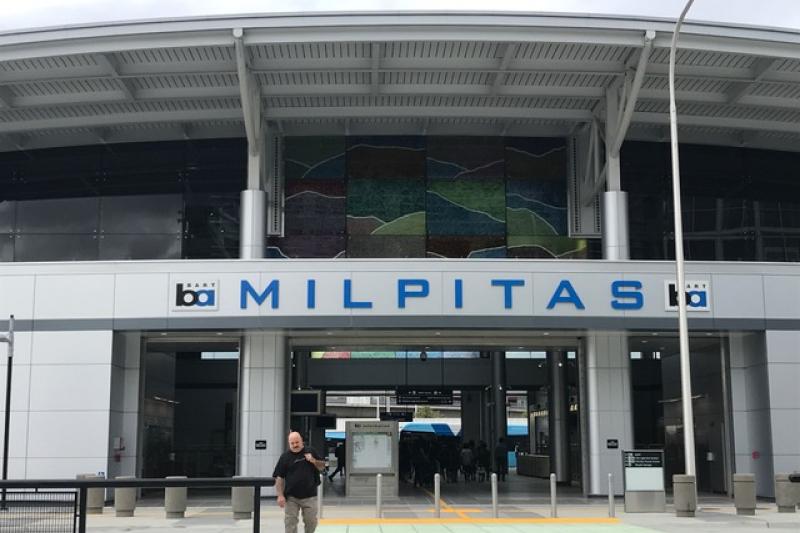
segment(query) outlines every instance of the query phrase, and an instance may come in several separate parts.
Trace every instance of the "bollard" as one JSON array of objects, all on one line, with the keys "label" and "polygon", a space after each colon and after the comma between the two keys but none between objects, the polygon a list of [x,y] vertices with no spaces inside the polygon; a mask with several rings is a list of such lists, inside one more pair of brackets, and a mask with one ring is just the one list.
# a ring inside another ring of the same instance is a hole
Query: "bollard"
[{"label": "bollard", "polygon": [[694,517],[697,506],[697,496],[695,482],[695,476],[691,475],[679,475],[677,474],[673,476],[673,496],[676,516],[681,517]]},{"label": "bollard", "polygon": [[556,484],[556,474],[551,472],[550,477],[550,487],[551,509],[551,517],[556,519],[557,515],[557,507]]},{"label": "bollard", "polygon": [[376,480],[376,517],[381,519],[382,515],[382,475],[377,473]]},{"label": "bollard", "polygon": [[[233,517],[235,520],[250,519],[254,508],[255,491],[253,487],[241,486],[243,487],[231,487],[231,502]],[[235,479],[244,476],[234,476]]]},{"label": "bollard", "polygon": [[[104,506],[105,500],[104,494],[105,490],[104,488],[87,488],[86,509],[87,514],[102,514]],[[82,480],[87,480],[104,479],[103,477],[95,474],[78,474],[75,479]]]},{"label": "bollard", "polygon": [[323,519],[323,489],[324,483],[320,483],[317,488],[317,515],[318,519]]},{"label": "bollard", "polygon": [[795,493],[795,489],[790,479],[789,474],[783,473],[775,474],[775,498],[779,513],[794,513],[797,503]]},{"label": "bollard", "polygon": [[608,516],[612,518],[615,517],[615,491],[613,479],[613,474],[609,472],[608,477]]},{"label": "bollard", "polygon": [[[115,512],[117,517],[133,517],[135,509],[137,489],[133,487],[119,488],[120,487],[114,489],[114,502]],[[117,476],[115,479],[121,480],[128,479],[136,479],[136,476]]]},{"label": "bollard", "polygon": [[441,512],[440,489],[440,485],[441,477],[439,473],[434,474],[434,497],[435,501],[434,506],[434,515],[437,519],[441,517]]},{"label": "bollard", "polygon": [[[164,507],[167,519],[180,519],[184,518],[187,507],[187,494],[188,490],[186,486],[183,487],[166,487],[165,492]],[[166,479],[187,479],[187,476],[167,476]]]},{"label": "bollard", "polygon": [[497,474],[492,472],[491,477],[491,484],[492,506],[492,518],[498,518],[498,504],[497,499],[498,501],[497,490]]},{"label": "bollard", "polygon": [[756,502],[755,478],[754,474],[733,474],[733,485],[734,499],[737,515],[755,515]]}]

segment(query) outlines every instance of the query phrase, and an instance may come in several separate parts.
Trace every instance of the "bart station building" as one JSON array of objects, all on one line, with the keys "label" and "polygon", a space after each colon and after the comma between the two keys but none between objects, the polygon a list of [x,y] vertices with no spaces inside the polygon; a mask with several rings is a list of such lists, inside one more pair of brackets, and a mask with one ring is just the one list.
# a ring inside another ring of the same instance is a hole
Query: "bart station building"
[{"label": "bart station building", "polygon": [[[323,451],[324,417],[291,415],[290,390],[319,391],[321,413],[336,413],[335,399],[377,395],[389,401],[371,409],[397,411],[396,394],[451,398],[461,422],[459,443],[509,437],[509,409],[519,409],[528,433],[515,441],[522,461],[586,495],[606,494],[608,472],[622,491],[621,450],[664,449],[666,482],[683,469],[680,390],[675,279],[669,146],[667,66],[674,21],[616,17],[496,13],[362,13],[220,17],[64,27],[0,33],[0,331],[15,315],[9,478],[70,478],[85,472],[143,476],[270,476],[290,428],[299,428]],[[689,22],[682,30],[677,57],[677,86],[698,490],[730,495],[732,473],[755,473],[759,496],[773,495],[773,474],[800,470],[800,34],[796,31]]]}]

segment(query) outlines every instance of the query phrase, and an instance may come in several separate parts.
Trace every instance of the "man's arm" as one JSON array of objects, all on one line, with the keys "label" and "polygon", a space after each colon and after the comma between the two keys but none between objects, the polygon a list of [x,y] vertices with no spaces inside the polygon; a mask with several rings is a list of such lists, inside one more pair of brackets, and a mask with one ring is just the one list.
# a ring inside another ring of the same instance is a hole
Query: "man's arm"
[{"label": "man's arm", "polygon": [[312,453],[306,453],[305,458],[308,462],[312,463],[317,470],[320,471],[324,470],[325,466],[325,462],[321,459],[317,459]]},{"label": "man's arm", "polygon": [[280,477],[275,477],[275,486],[277,497],[277,503],[282,509],[285,505],[286,501],[284,493],[284,478]]}]

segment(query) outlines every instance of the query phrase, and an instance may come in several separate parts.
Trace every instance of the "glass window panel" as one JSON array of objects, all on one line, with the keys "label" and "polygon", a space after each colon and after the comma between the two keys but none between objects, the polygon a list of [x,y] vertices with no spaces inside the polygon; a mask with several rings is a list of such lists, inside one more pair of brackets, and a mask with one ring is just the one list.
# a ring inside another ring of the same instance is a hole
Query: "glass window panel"
[{"label": "glass window panel", "polygon": [[345,137],[285,137],[284,142],[284,170],[287,181],[309,179],[315,180],[320,179],[342,179],[345,175]]},{"label": "glass window panel", "polygon": [[425,159],[425,138],[416,136],[386,136],[360,137],[356,136],[347,138],[347,168],[348,176],[352,178],[424,178],[426,170]]},{"label": "glass window panel", "polygon": [[302,236],[270,237],[266,257],[275,258],[329,258],[344,257],[346,249],[346,237],[342,235],[310,235]]},{"label": "glass window panel", "polygon": [[17,229],[22,233],[50,233],[73,234],[94,234],[98,231],[99,198],[66,198],[62,199],[28,200],[19,202],[17,212]]},{"label": "glass window panel", "polygon": [[542,182],[530,180],[509,180],[506,184],[506,218],[508,235],[567,235],[567,219],[568,215],[566,183]]},{"label": "glass window panel", "polygon": [[755,243],[754,239],[740,238],[734,239],[727,239],[723,241],[723,256],[722,260],[729,261],[755,261]]},{"label": "glass window panel", "polygon": [[470,236],[456,235],[454,236],[429,236],[427,240],[427,256],[432,257],[473,258],[506,258],[506,239],[501,236]]},{"label": "glass window panel", "polygon": [[58,235],[46,234],[21,234],[15,240],[15,261],[23,262],[36,261],[89,261],[98,259],[98,240],[95,235],[68,235],[62,234]]},{"label": "glass window panel", "polygon": [[181,234],[148,234],[106,234],[101,236],[99,240],[99,260],[128,260],[151,259],[181,259]]},{"label": "glass window panel", "polygon": [[620,159],[621,169],[622,189],[630,193],[660,194],[671,185],[669,179],[670,174],[669,143],[664,143],[627,141],[622,145]]},{"label": "glass window panel", "polygon": [[232,259],[239,258],[239,238],[238,234],[219,233],[221,234],[205,236],[184,236],[181,246],[183,259]]},{"label": "glass window panel", "polygon": [[147,196],[127,196],[105,197],[101,199],[101,231],[107,233],[180,233],[182,229],[182,213],[183,201],[181,195],[149,195]]},{"label": "glass window panel", "polygon": [[505,152],[506,164],[506,176],[510,179],[526,179],[562,182],[566,182],[567,171],[566,144],[564,138],[506,138],[506,148]]},{"label": "glass window panel", "polygon": [[686,203],[682,203],[682,209],[684,224],[684,229],[686,232],[697,231],[715,231],[717,228],[718,199],[711,197],[695,197],[686,198]]},{"label": "glass window panel", "polygon": [[426,241],[424,236],[386,235],[350,235],[347,239],[347,257],[352,258],[420,258],[425,257]]},{"label": "glass window panel", "polygon": [[507,241],[507,255],[511,258],[547,258],[570,259],[584,259],[589,257],[588,241],[584,239],[556,236],[535,236],[508,236]]},{"label": "glass window panel", "polygon": [[10,262],[14,261],[14,235],[10,234],[4,234],[0,233],[0,262]]},{"label": "glass window panel", "polygon": [[426,192],[425,179],[349,179],[347,187],[347,230],[349,234],[376,235],[424,235],[426,226],[425,199]]},{"label": "glass window panel", "polygon": [[345,233],[346,186],[344,181],[318,180],[295,180],[286,183],[286,188],[284,206],[284,226],[286,235],[328,235]]},{"label": "glass window panel", "polygon": [[238,193],[220,193],[218,194],[192,194],[184,196],[184,220],[186,236],[183,246],[183,253],[185,258],[235,258],[239,256],[239,209],[240,201]]},{"label": "glass window panel", "polygon": [[504,141],[502,137],[485,137],[433,136],[427,138],[427,174],[429,179],[457,179],[470,178],[474,179],[501,178],[505,176],[504,151]]},{"label": "glass window panel", "polygon": [[503,180],[464,180],[455,181],[439,180],[429,180],[427,198],[427,230],[429,235],[492,235],[501,236],[506,234],[506,209],[505,184]]},{"label": "glass window panel", "polygon": [[15,228],[15,215],[16,203],[11,201],[0,201],[0,232],[12,232]]},{"label": "glass window panel", "polygon": [[781,237],[767,237],[763,238],[763,250],[762,252],[764,261],[781,261],[800,262],[800,236],[783,236]]},{"label": "glass window panel", "polygon": [[716,245],[714,240],[704,239],[693,239],[684,239],[684,246],[686,259],[697,261],[706,260],[711,261],[721,259],[716,257]]},{"label": "glass window panel", "polygon": [[27,158],[16,165],[17,182],[15,188],[15,197],[21,199],[31,199],[93,196],[98,194],[98,185],[101,178],[100,154],[104,151],[102,147],[94,146],[90,147],[75,147],[38,150],[26,152]]}]

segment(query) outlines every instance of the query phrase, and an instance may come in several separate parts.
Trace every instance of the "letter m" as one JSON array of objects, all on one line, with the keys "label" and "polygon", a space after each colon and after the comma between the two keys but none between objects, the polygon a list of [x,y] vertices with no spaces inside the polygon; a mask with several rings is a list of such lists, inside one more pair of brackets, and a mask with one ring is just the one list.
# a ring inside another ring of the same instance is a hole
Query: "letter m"
[{"label": "letter m", "polygon": [[242,280],[240,288],[240,308],[245,310],[248,306],[248,297],[251,297],[259,307],[271,296],[271,309],[277,309],[279,305],[279,280],[272,280],[263,292],[259,292],[246,280]]}]

